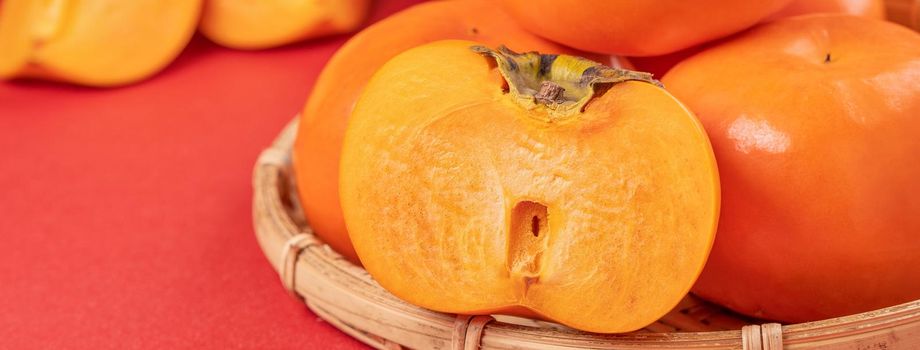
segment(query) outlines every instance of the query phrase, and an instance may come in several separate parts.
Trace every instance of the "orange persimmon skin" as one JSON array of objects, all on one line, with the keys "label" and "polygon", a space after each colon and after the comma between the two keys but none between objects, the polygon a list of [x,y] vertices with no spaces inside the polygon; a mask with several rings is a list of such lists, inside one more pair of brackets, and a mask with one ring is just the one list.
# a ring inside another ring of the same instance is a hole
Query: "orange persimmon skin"
[{"label": "orange persimmon skin", "polygon": [[[885,5],[883,0],[795,0],[778,12],[768,17],[765,21],[772,21],[783,18],[818,13],[841,13],[880,19],[885,19]],[[685,59],[707,48],[717,45],[721,40],[717,40],[676,52],[658,56],[638,57],[630,58],[631,63],[639,70],[653,73],[657,77],[661,77],[674,66]]]},{"label": "orange persimmon skin", "polygon": [[194,33],[201,10],[201,0],[108,0],[56,1],[7,0],[0,3],[0,79],[24,77],[63,81],[84,85],[104,87],[132,83],[155,74],[174,60],[184,48]]},{"label": "orange persimmon skin", "polygon": [[677,0],[653,1],[615,0],[595,0],[574,2],[553,0],[502,0],[503,5],[520,24],[534,33],[566,45],[583,50],[629,56],[654,56],[667,54],[738,32],[757,23],[767,16],[781,9],[789,0],[740,1],[718,0],[691,1]]},{"label": "orange persimmon skin", "polygon": [[[342,143],[348,119],[361,91],[374,72],[389,59],[407,49],[428,42],[444,39],[463,39],[474,40],[493,46],[504,44],[513,49],[524,51],[535,50],[543,52],[570,53],[572,50],[533,35],[520,28],[504,13],[487,0],[466,0],[462,1],[441,1],[419,4],[372,25],[354,36],[328,62],[316,83],[303,111],[294,148],[293,161],[300,195],[305,215],[317,235],[337,251],[354,262],[359,262],[347,234],[340,206],[338,189],[339,165]],[[625,65],[625,61],[613,61]]]},{"label": "orange persimmon skin", "polygon": [[302,40],[356,30],[367,16],[371,0],[338,0],[332,1],[310,0],[207,0],[201,19],[200,30],[209,39],[223,46],[240,49],[262,49],[280,46]]},{"label": "orange persimmon skin", "polygon": [[777,21],[757,28],[722,45],[703,52],[677,65],[664,78],[665,86],[697,114],[708,131],[719,162],[723,194],[723,206],[716,243],[707,266],[693,290],[701,296],[748,315],[790,322],[802,322],[856,313],[920,298],[920,214],[920,164],[917,160],[920,139],[920,35],[900,26],[882,21],[843,15],[813,15]]},{"label": "orange persimmon skin", "polygon": [[920,1],[886,1],[886,18],[891,21],[911,28],[916,31],[920,31]]},{"label": "orange persimmon skin", "polygon": [[879,19],[885,19],[885,4],[883,0],[794,0],[780,11],[770,16],[767,21],[794,16],[821,13],[832,13],[847,14]]},{"label": "orange persimmon skin", "polygon": [[350,236],[366,269],[384,288],[410,303],[438,311],[465,314],[518,313],[523,309],[577,329],[606,333],[633,331],[659,319],[685,295],[706,260],[717,222],[719,203],[718,174],[706,134],[690,112],[663,89],[646,82],[623,82],[592,98],[583,110],[553,120],[545,106],[525,107],[505,91],[493,61],[469,50],[475,43],[464,41],[439,41],[408,50],[386,63],[368,83],[353,112],[345,139],[341,164],[341,199]]}]

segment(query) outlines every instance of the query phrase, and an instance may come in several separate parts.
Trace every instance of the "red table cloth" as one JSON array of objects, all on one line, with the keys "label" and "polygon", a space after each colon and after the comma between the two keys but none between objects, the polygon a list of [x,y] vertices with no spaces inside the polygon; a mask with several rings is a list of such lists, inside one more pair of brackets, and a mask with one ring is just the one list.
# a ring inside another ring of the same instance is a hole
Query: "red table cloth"
[{"label": "red table cloth", "polygon": [[[34,81],[0,83],[0,263],[0,349],[176,349],[180,348],[339,349],[364,348],[360,343],[325,323],[284,291],[277,276],[260,251],[253,232],[251,214],[251,169],[258,154],[301,108],[323,64],[348,37],[342,36],[263,51],[245,52],[222,48],[196,37],[179,59],[154,78],[124,88],[98,89]],[[378,1],[371,21],[380,19],[417,1]]]}]

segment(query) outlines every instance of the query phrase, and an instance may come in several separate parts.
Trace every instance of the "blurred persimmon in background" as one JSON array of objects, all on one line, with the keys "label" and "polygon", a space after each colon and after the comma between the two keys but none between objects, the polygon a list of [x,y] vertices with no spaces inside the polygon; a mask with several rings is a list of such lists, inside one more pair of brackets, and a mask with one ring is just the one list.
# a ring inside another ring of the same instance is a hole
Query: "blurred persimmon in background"
[{"label": "blurred persimmon in background", "polygon": [[39,1],[25,0],[7,0],[0,3],[0,72],[0,80],[24,77],[60,81],[89,86],[107,87],[128,84],[147,78],[160,71],[175,59],[186,46],[198,27],[207,38],[221,45],[241,49],[263,49],[327,35],[353,31],[361,25],[367,16],[371,0],[352,0],[330,1],[308,0],[289,1],[277,0],[130,0]]},{"label": "blurred persimmon in background", "polygon": [[209,39],[223,46],[240,49],[262,49],[279,46],[306,39],[354,31],[363,23],[369,11],[372,0],[206,0],[199,30]]},{"label": "blurred persimmon in background", "polygon": [[572,47],[589,51],[630,56],[651,56],[667,54],[738,32],[755,24],[788,4],[790,0],[764,0],[756,1],[710,0],[695,1],[675,0],[648,1],[618,0],[559,1],[555,0],[501,0],[502,4],[521,25],[536,34]]},{"label": "blurred persimmon in background", "polygon": [[201,0],[129,0],[40,1],[24,0],[4,0],[0,6],[0,78],[7,79],[18,77],[40,78],[100,87],[120,85],[138,81],[158,72],[174,60],[185,47],[195,31],[202,5]]},{"label": "blurred persimmon in background", "polygon": [[[781,10],[768,17],[763,21],[772,21],[778,19],[800,15],[823,13],[837,13],[854,15],[880,19],[885,19],[885,4],[883,0],[795,0]],[[661,77],[677,64],[685,59],[710,47],[717,46],[721,40],[716,40],[664,55],[640,57],[631,57],[630,60],[637,69],[653,73],[657,77]]]},{"label": "blurred persimmon in background", "polygon": [[794,1],[778,12],[770,16],[767,20],[772,20],[800,15],[823,13],[832,13],[845,14],[880,19],[885,19],[885,2],[882,0],[792,0]]}]

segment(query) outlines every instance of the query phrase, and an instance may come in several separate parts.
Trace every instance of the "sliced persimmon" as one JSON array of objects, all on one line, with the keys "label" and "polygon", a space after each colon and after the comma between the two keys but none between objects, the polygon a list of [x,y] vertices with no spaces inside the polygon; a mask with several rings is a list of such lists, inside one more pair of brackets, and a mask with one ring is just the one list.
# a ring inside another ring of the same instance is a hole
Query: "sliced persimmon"
[{"label": "sliced persimmon", "polygon": [[440,41],[409,50],[386,63],[369,82],[352,115],[343,146],[340,183],[341,200],[349,235],[364,266],[383,287],[411,303],[439,311],[466,314],[531,312],[579,329],[598,332],[624,332],[639,329],[664,315],[686,294],[704,265],[713,240],[719,208],[718,174],[709,140],[694,115],[646,74],[605,67],[589,60],[563,55],[517,54],[508,50],[491,50],[468,41]]}]

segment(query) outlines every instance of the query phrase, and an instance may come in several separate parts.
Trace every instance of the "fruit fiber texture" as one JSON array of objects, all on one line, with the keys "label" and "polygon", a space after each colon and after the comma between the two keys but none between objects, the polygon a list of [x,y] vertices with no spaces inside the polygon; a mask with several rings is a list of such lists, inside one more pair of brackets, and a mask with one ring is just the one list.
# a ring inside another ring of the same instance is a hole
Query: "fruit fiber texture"
[{"label": "fruit fiber texture", "polygon": [[62,81],[91,86],[112,86],[132,83],[155,74],[174,60],[186,45],[195,31],[202,5],[201,0],[131,0],[38,1],[24,0],[4,0],[0,6],[0,79],[27,77]]},{"label": "fruit fiber texture", "polygon": [[240,49],[264,49],[283,45],[302,40],[335,34],[350,32],[357,29],[368,15],[371,4],[369,0],[207,0],[200,24],[201,32],[209,39],[223,46]]},{"label": "fruit fiber texture", "polygon": [[[344,143],[341,168],[341,196],[346,222],[358,255],[369,273],[386,289],[410,303],[438,311],[463,314],[500,313],[538,316],[584,330],[605,333],[635,331],[664,315],[686,294],[705,262],[713,238],[719,205],[718,172],[706,134],[692,114],[665,90],[649,82],[629,81],[598,86],[599,94],[585,88],[585,78],[614,71],[570,56],[516,55],[507,51],[471,50],[475,43],[468,41],[439,41],[406,51],[385,64],[368,83],[352,115]],[[566,89],[562,94],[551,93],[540,81],[552,81]]]},{"label": "fruit fiber texture", "polygon": [[[306,217],[318,236],[340,253],[354,262],[358,261],[348,237],[340,207],[338,188],[339,162],[344,134],[348,119],[361,91],[376,70],[392,57],[412,47],[441,39],[460,39],[473,40],[492,46],[505,45],[518,50],[534,50],[551,53],[573,53],[574,51],[531,34],[514,24],[510,18],[490,1],[482,0],[439,1],[420,4],[388,17],[357,34],[342,47],[327,64],[317,81],[302,113],[293,158],[299,193]],[[624,65],[625,61],[613,60],[618,64]],[[593,56],[599,60],[607,57]]]},{"label": "fruit fiber texture", "polygon": [[719,164],[724,202],[717,239],[708,264],[694,289],[699,295],[747,315],[790,322],[808,321],[862,312],[920,298],[920,161],[920,35],[903,27],[883,21],[843,15],[814,15],[778,21],[755,29],[724,44],[701,53],[677,65],[663,79],[668,89],[699,116],[710,136]]},{"label": "fruit fiber texture", "polygon": [[630,56],[656,56],[670,53],[738,32],[755,24],[788,4],[789,0],[740,1],[728,0],[713,0],[693,1],[675,0],[653,1],[617,0],[593,0],[576,2],[552,0],[501,0],[504,7],[522,26],[539,35],[566,45],[588,51]]}]

